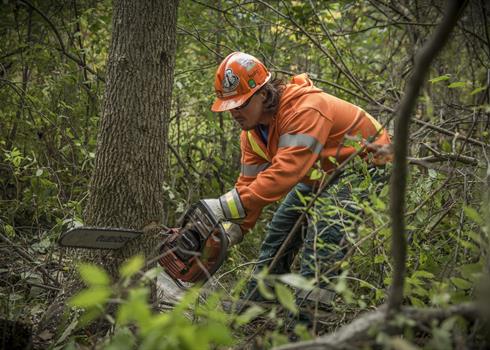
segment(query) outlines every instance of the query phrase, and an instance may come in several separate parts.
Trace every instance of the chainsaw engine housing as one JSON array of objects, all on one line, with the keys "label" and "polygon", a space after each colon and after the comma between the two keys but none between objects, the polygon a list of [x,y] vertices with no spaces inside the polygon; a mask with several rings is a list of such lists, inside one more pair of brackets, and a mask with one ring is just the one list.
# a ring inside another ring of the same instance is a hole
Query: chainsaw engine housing
[{"label": "chainsaw engine housing", "polygon": [[188,209],[181,220],[180,229],[170,229],[165,240],[160,249],[160,257],[159,262],[169,276],[176,281],[189,282],[195,283],[208,280],[222,264],[226,258],[226,254],[228,246],[228,239],[225,231],[221,223],[217,221],[212,213],[203,201],[199,201]]}]

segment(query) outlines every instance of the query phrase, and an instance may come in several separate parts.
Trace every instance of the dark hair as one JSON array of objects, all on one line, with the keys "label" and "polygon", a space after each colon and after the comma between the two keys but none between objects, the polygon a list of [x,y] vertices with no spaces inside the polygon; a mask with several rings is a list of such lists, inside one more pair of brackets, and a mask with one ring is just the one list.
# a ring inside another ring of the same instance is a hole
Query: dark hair
[{"label": "dark hair", "polygon": [[264,112],[274,115],[277,113],[279,106],[280,100],[282,93],[286,86],[286,84],[282,78],[272,77],[268,82],[261,87],[259,91],[265,91],[267,95],[264,104]]}]

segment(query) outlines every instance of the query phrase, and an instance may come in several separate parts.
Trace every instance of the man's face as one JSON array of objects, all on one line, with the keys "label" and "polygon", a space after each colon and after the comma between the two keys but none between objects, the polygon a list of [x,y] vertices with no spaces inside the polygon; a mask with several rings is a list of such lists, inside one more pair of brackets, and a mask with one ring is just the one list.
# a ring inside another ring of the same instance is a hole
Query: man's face
[{"label": "man's face", "polygon": [[240,126],[242,130],[246,130],[245,131],[254,129],[259,123],[264,120],[263,111],[263,104],[264,98],[263,94],[259,92],[255,94],[246,102],[241,106],[237,108],[230,110],[231,115]]}]

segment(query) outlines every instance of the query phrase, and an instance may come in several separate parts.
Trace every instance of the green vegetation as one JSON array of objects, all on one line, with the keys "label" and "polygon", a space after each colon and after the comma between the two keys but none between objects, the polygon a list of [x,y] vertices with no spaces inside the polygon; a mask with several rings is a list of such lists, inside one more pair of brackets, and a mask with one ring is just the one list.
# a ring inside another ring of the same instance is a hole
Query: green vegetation
[{"label": "green vegetation", "polygon": [[[143,270],[144,259],[137,256],[119,268],[119,280],[112,280],[100,266],[79,264],[74,253],[61,250],[55,241],[72,222],[82,223],[90,177],[93,172],[99,122],[104,98],[105,72],[111,33],[112,4],[108,1],[47,1],[3,1],[0,13],[0,257],[0,317],[32,325],[35,348],[168,349],[269,348],[290,342],[292,334],[304,341],[332,331],[356,318],[362,312],[372,310],[386,301],[392,276],[389,186],[376,193],[368,176],[358,187],[371,193],[355,203],[364,213],[360,227],[345,239],[346,257],[335,266],[342,272],[327,282],[338,293],[328,317],[318,315],[315,330],[290,326],[287,315],[299,313],[291,287],[311,288],[311,281],[302,280],[299,275],[259,276],[259,288],[265,298],[277,301],[271,305],[255,305],[242,314],[223,311],[221,300],[237,301],[249,275],[274,205],[266,209],[256,227],[239,246],[233,247],[226,263],[216,275],[217,282],[211,286],[192,288],[171,312],[151,303],[152,283],[159,270]],[[172,226],[185,209],[198,199],[220,195],[232,187],[240,169],[239,129],[226,114],[214,114],[209,109],[214,96],[214,74],[218,61],[232,51],[241,50],[260,57],[273,72],[286,80],[293,74],[307,72],[317,85],[327,92],[363,107],[393,130],[393,110],[398,106],[414,64],[414,56],[441,18],[442,6],[438,1],[336,1],[181,1],[179,8],[176,62],[171,113],[168,128],[163,225]],[[405,213],[408,253],[404,305],[421,308],[458,306],[476,300],[487,289],[489,242],[490,97],[489,82],[490,63],[489,6],[483,1],[470,1],[448,43],[431,68],[410,127],[410,164]],[[404,334],[403,340],[383,330],[362,346],[408,349],[416,346],[429,349],[484,348],[484,323],[457,314],[425,323],[407,315],[396,319]],[[46,327],[55,311],[49,307],[64,292],[65,283],[78,271],[86,287],[70,299],[62,323]],[[96,333],[100,318],[112,326],[108,332]],[[322,216],[339,209],[326,202],[319,210]]]}]

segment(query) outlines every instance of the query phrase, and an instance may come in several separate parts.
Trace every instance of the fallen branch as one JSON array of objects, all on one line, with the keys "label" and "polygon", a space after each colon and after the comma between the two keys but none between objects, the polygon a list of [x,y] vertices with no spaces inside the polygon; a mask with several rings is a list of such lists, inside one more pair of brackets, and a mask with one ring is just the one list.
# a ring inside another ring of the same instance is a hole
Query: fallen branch
[{"label": "fallen branch", "polygon": [[[299,349],[303,350],[338,349],[353,348],[353,343],[372,338],[369,331],[384,327],[386,322],[386,315],[387,309],[385,305],[376,310],[365,314],[361,316],[351,323],[339,329],[338,331],[325,336],[319,337],[314,340],[288,344],[273,349],[278,350],[288,350]],[[481,315],[480,310],[482,306],[475,302],[469,302],[442,309],[440,308],[423,308],[403,307],[400,312],[409,319],[416,321],[417,326],[430,324],[433,320],[437,320],[441,321],[457,315],[471,321],[479,319]]]}]

